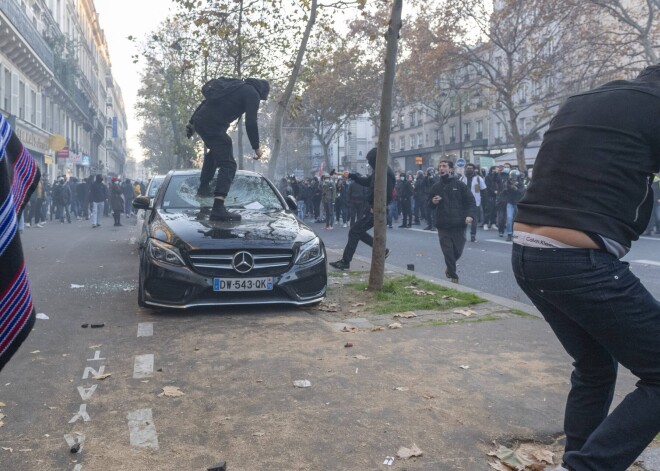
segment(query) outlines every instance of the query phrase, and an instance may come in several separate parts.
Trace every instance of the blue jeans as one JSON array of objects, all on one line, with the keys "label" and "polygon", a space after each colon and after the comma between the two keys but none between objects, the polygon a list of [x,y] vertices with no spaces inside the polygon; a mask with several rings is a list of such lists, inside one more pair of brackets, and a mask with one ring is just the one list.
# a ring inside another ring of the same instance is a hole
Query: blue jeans
[{"label": "blue jeans", "polygon": [[[586,249],[539,249],[513,244],[512,265],[517,282],[540,311],[569,355],[574,359],[570,393],[567,400],[564,422],[566,437],[564,461],[574,471],[625,471],[660,431],[660,305],[629,269],[628,264],[603,251]],[[639,378],[636,390],[631,393],[608,415],[615,387],[618,362]]]},{"label": "blue jeans", "polygon": [[298,218],[302,221],[304,221],[305,215],[305,201],[301,199],[302,200],[297,201]]},{"label": "blue jeans", "polygon": [[513,222],[517,212],[517,204],[507,203],[506,206],[506,235],[513,235]]}]

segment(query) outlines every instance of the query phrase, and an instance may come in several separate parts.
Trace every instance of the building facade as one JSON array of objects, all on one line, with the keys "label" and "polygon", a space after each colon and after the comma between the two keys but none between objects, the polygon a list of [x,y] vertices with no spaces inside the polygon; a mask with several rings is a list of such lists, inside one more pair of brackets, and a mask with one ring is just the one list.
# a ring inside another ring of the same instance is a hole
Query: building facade
[{"label": "building facade", "polygon": [[107,44],[92,0],[0,0],[0,110],[10,121],[21,139],[34,156],[43,174],[52,180],[59,174],[84,178],[92,174],[123,175],[126,157],[125,144],[126,119],[120,90],[113,78]]}]

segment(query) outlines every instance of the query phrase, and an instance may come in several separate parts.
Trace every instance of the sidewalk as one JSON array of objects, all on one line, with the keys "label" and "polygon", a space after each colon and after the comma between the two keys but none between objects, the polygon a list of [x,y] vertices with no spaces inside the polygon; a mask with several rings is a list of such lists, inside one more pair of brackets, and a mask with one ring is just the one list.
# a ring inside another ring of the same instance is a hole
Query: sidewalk
[{"label": "sidewalk", "polygon": [[[370,349],[383,350],[395,349],[400,353],[385,363],[389,372],[407,372],[396,380],[402,384],[391,384],[392,388],[403,387],[405,391],[399,394],[416,396],[417,404],[411,438],[425,453],[418,464],[405,469],[447,469],[490,470],[487,453],[493,449],[493,442],[513,448],[517,443],[532,442],[555,454],[555,463],[559,462],[563,448],[563,410],[569,387],[571,361],[538,311],[532,306],[496,296],[442,280],[415,274],[420,278],[445,287],[476,294],[488,302],[473,306],[475,322],[433,324],[407,323],[402,319],[403,328],[389,333],[387,342],[378,342],[377,337],[384,332],[369,332],[370,324],[393,322],[392,316],[376,315],[349,318],[325,311],[322,316],[338,330],[355,328],[367,330],[356,334],[346,333],[347,339],[358,338],[361,351],[366,341]],[[629,469],[651,471],[660,470],[660,449],[656,443],[643,454],[644,462]],[[629,392],[633,390],[636,378],[621,368],[614,401],[615,406]],[[351,263],[351,272],[364,272],[367,279],[371,260],[356,256]],[[329,302],[334,302],[333,293],[346,277],[331,275],[338,270],[331,269]],[[386,263],[386,271],[392,274],[414,274]],[[439,435],[422,439],[422,430],[441,430]],[[340,251],[328,250],[329,260],[341,258]],[[427,460],[434,461],[435,467],[429,465]]]}]

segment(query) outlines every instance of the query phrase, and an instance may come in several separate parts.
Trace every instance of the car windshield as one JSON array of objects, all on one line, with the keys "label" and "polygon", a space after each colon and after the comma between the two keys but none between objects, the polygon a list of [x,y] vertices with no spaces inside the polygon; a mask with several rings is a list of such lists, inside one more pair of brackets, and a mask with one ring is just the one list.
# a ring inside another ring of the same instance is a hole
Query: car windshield
[{"label": "car windshield", "polygon": [[[236,175],[225,201],[225,206],[229,208],[241,208],[255,210],[280,210],[284,208],[279,198],[265,178],[254,175]],[[196,195],[200,182],[199,174],[192,175],[172,175],[168,185],[162,203],[162,207],[168,209],[179,209],[207,207],[213,207],[213,197],[200,197]],[[210,188],[215,188],[215,179],[210,182]]]},{"label": "car windshield", "polygon": [[165,177],[163,176],[161,177],[153,177],[150,183],[149,184],[149,188],[147,192],[147,196],[151,198],[155,197],[156,194],[158,190],[163,182]]}]

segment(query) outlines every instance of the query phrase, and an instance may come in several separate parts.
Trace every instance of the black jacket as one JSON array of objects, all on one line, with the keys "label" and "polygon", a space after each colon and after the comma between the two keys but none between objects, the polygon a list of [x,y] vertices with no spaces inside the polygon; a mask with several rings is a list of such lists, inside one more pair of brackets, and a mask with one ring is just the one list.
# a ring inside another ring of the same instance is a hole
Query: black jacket
[{"label": "black jacket", "polygon": [[413,187],[411,182],[406,179],[405,180],[397,182],[397,198],[400,200],[410,200],[413,195]]},{"label": "black jacket", "polygon": [[92,183],[90,190],[90,201],[99,203],[100,202],[104,202],[107,198],[107,189],[105,185],[101,182],[96,182],[96,181]]},{"label": "black jacket", "polygon": [[[370,207],[373,207],[374,202],[375,182],[375,177],[374,173],[368,176],[363,176],[356,173],[350,173],[348,177],[358,184],[368,188],[367,201]],[[395,175],[392,169],[388,165],[387,170],[387,205],[392,201],[392,193],[395,186]]]},{"label": "black jacket", "polygon": [[588,92],[570,97],[561,107],[546,132],[535,163],[533,178],[524,196],[518,205],[517,221],[530,224],[563,227],[599,234],[629,247],[647,227],[653,205],[651,185],[654,173],[660,169],[660,120],[656,119],[660,114],[660,80],[646,81],[637,79],[629,81],[614,81]]},{"label": "black jacket", "polygon": [[[476,203],[471,191],[466,185],[455,177],[450,175],[450,176],[441,177],[439,181],[432,186],[429,192],[428,199],[431,206],[436,208],[437,220],[437,227],[444,229],[463,227],[467,224],[465,221],[468,216],[472,217],[476,217]],[[435,195],[442,198],[438,205],[434,205],[431,201]]]},{"label": "black jacket", "polygon": [[[257,120],[257,115],[264,90],[259,90],[260,84],[256,82],[265,82],[267,87],[267,81],[248,81],[228,90],[225,96],[212,102],[208,100],[202,101],[190,120],[202,139],[207,135],[226,131],[230,124],[238,119],[245,112],[245,126],[247,135],[253,149],[259,149],[260,143]],[[266,97],[268,92],[266,89]]]}]

